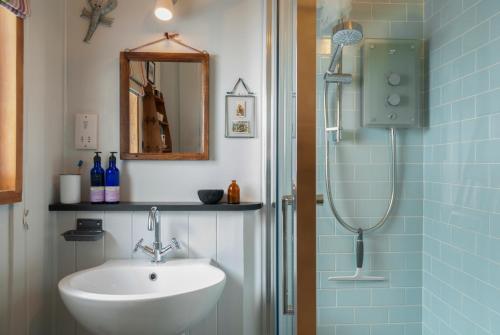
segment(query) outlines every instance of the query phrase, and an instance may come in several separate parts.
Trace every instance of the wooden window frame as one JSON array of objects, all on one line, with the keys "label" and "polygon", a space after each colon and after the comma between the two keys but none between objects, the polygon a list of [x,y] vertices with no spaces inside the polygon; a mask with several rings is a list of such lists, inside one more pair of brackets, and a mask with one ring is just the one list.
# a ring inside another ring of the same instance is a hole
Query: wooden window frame
[{"label": "wooden window frame", "polygon": [[[24,49],[24,24],[22,19],[16,18],[15,28],[16,39],[15,43],[16,61],[16,77],[15,100],[15,110],[12,116],[12,110],[7,107],[0,111],[0,122],[5,123],[0,127],[0,131],[13,133],[10,130],[15,129],[15,136],[0,136],[0,167],[0,204],[10,204],[22,201],[23,171],[23,109]],[[0,7],[0,17],[7,15],[15,15]],[[16,164],[2,164],[2,161],[7,161]],[[12,33],[12,29],[3,29],[8,33]],[[6,61],[2,65],[2,59],[0,59],[0,66],[5,65]],[[0,38],[2,37],[0,32]]]}]

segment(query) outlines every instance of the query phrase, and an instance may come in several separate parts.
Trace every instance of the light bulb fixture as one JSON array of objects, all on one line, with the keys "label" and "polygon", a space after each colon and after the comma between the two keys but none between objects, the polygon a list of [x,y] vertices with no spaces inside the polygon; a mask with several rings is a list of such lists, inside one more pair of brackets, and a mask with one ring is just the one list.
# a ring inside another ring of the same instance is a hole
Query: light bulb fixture
[{"label": "light bulb fixture", "polygon": [[155,8],[154,12],[156,17],[160,20],[164,21],[168,21],[172,19],[173,17],[173,9],[174,5],[173,0],[157,0],[155,6]]}]

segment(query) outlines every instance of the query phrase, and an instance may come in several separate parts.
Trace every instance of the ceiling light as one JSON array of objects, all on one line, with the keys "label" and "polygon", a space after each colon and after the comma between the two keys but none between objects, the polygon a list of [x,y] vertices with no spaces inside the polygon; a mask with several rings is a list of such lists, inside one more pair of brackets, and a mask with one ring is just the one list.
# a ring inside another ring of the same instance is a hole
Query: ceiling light
[{"label": "ceiling light", "polygon": [[171,20],[173,17],[173,1],[171,0],[157,0],[156,3],[154,12],[156,17],[160,20],[165,21]]}]

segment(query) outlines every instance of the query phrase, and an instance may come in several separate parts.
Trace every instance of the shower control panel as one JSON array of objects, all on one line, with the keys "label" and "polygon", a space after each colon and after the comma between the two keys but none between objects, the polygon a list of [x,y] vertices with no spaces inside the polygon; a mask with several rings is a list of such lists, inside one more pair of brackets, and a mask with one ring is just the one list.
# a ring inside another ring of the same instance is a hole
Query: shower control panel
[{"label": "shower control panel", "polygon": [[362,127],[403,128],[421,127],[422,119],[420,108],[420,93],[421,71],[420,49],[421,41],[415,40],[380,39],[366,39],[363,48],[362,56],[363,60],[362,79],[363,84],[362,91]]}]

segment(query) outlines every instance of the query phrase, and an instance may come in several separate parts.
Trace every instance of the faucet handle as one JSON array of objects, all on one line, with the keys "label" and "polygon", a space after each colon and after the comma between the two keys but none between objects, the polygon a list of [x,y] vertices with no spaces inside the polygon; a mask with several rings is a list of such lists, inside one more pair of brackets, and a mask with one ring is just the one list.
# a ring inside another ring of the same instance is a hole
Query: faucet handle
[{"label": "faucet handle", "polygon": [[134,250],[132,251],[137,252],[138,250],[138,249],[142,247],[142,244],[144,240],[142,237],[136,244]]},{"label": "faucet handle", "polygon": [[177,239],[176,238],[172,238],[171,240],[171,244],[177,249],[181,249],[180,245]]}]

